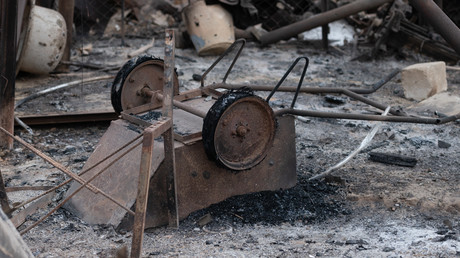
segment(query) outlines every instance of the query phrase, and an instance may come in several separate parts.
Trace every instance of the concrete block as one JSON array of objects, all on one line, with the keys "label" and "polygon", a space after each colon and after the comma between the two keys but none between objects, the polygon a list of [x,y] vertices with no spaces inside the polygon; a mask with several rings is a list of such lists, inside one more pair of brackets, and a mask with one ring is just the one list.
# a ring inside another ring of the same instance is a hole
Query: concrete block
[{"label": "concrete block", "polygon": [[444,62],[431,62],[429,63],[425,63],[415,64],[407,67],[403,69],[401,75],[405,98],[412,99],[419,101],[423,100],[440,92],[447,90],[446,70],[446,66]]}]

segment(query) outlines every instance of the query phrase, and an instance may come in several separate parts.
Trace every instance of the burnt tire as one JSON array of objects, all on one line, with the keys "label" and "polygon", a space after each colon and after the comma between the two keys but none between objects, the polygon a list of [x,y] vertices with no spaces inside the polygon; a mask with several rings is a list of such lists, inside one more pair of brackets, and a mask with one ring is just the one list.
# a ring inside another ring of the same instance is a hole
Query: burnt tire
[{"label": "burnt tire", "polygon": [[[220,166],[236,171],[246,170],[252,168],[264,159],[272,145],[276,127],[276,123],[273,112],[267,102],[246,89],[229,92],[220,97],[209,110],[203,122],[202,135],[202,139],[206,153],[209,159],[214,161]],[[244,129],[239,132],[240,127]]]}]

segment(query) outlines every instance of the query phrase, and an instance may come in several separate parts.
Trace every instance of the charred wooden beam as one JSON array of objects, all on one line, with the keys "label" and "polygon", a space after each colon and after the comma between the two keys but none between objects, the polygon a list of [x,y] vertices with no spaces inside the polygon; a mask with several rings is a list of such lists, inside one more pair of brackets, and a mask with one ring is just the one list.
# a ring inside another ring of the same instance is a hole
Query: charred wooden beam
[{"label": "charred wooden beam", "polygon": [[374,152],[370,152],[369,154],[369,158],[370,160],[382,163],[396,165],[400,166],[413,167],[416,165],[417,161],[415,158],[396,154],[382,153]]},{"label": "charred wooden beam", "polygon": [[6,190],[1,172],[0,170],[0,208],[7,214],[9,214],[11,209],[10,208],[7,195],[6,192]]},{"label": "charred wooden beam", "polygon": [[[9,132],[13,132],[14,128],[14,101],[15,87],[16,65],[16,37],[17,33],[16,29],[17,25],[17,0],[1,0],[0,30],[0,126],[7,129]],[[13,147],[13,140],[5,134],[0,133],[0,147],[6,147],[10,149]]]}]

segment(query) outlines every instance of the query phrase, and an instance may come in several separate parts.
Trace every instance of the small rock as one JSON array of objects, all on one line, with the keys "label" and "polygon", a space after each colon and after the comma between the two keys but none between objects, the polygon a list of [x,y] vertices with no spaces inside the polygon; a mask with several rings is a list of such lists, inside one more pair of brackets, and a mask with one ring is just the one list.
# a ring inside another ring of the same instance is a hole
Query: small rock
[{"label": "small rock", "polygon": [[424,139],[420,137],[412,137],[408,139],[410,144],[417,148],[417,149],[421,147],[421,146],[433,144],[432,142]]},{"label": "small rock", "polygon": [[192,77],[193,80],[197,81],[201,81],[202,77],[201,75],[197,74],[193,74]]},{"label": "small rock", "polygon": [[421,241],[415,241],[411,243],[411,246],[419,246],[423,244],[425,242]]},{"label": "small rock", "polygon": [[64,154],[71,154],[76,152],[76,147],[71,145],[68,145],[64,148],[63,153]]},{"label": "small rock", "polygon": [[358,240],[348,240],[344,243],[347,245],[365,245],[369,244],[364,240],[360,239]]},{"label": "small rock", "polygon": [[327,102],[339,105],[342,105],[346,103],[347,101],[347,99],[343,97],[341,97],[330,95],[326,95],[324,98]]},{"label": "small rock", "polygon": [[74,159],[74,161],[75,163],[84,162],[88,160],[88,157],[84,156],[77,158]]},{"label": "small rock", "polygon": [[213,242],[210,240],[206,240],[205,244],[207,245],[211,245]]},{"label": "small rock", "polygon": [[402,134],[407,134],[411,131],[408,129],[402,129],[404,130],[400,130],[398,131]]},{"label": "small rock", "polygon": [[58,149],[52,148],[49,149],[45,151],[50,155],[53,156],[58,152]]},{"label": "small rock", "polygon": [[447,235],[437,237],[432,240],[434,242],[443,242],[449,240],[457,240],[457,236],[456,238],[455,234],[447,233],[449,234],[445,234]]},{"label": "small rock", "polygon": [[449,229],[441,229],[437,231],[436,230],[436,234],[443,235],[447,234],[448,230]]},{"label": "small rock", "polygon": [[395,248],[393,247],[384,247],[382,251],[385,252],[390,252],[395,250]]},{"label": "small rock", "polygon": [[453,224],[451,220],[447,219],[445,219],[444,221],[443,219],[443,224],[448,227],[448,229],[452,230],[453,228]]},{"label": "small rock", "polygon": [[331,244],[342,246],[346,244],[345,243],[340,241],[330,240],[328,241],[326,241],[326,243]]},{"label": "small rock", "polygon": [[451,145],[451,144],[447,142],[440,140],[438,140],[438,147],[441,148],[446,148],[446,149],[452,146]]}]

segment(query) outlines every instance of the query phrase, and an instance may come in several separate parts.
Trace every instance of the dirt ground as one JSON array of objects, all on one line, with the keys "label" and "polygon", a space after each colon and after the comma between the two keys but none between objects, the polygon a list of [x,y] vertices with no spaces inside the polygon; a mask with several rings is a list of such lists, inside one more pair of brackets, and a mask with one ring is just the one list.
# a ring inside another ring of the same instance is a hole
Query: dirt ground
[{"label": "dirt ground", "polygon": [[[308,181],[310,177],[324,171],[337,163],[357,148],[376,122],[304,117],[296,120],[297,185],[290,189],[237,196],[192,214],[175,229],[164,227],[148,229],[144,236],[143,256],[220,257],[261,257],[449,257],[460,256],[460,171],[460,121],[439,125],[395,123],[383,123],[370,145],[330,177],[317,181]],[[368,61],[357,61],[355,57],[371,49],[359,45],[357,54],[350,45],[333,48],[327,53],[314,42],[303,42],[294,40],[263,47],[249,41],[228,82],[275,85],[297,56],[308,56],[310,63],[304,85],[319,87],[351,87],[368,88],[395,69],[419,62],[434,61],[430,58],[410,52],[404,57],[392,54]],[[131,233],[102,225],[89,225],[64,209],[59,209],[55,214],[23,236],[36,257],[111,257],[121,246],[131,246]],[[109,124],[105,123],[33,127],[33,135],[18,127],[15,133],[76,173],[81,169]],[[17,110],[18,114],[33,114],[90,110],[110,110],[110,80],[86,85],[81,85],[41,97],[26,103]],[[67,177],[16,142],[13,151],[2,150],[0,157],[1,170],[7,186],[36,185],[55,185]],[[128,53],[150,41],[141,39],[127,39],[128,46],[121,47],[118,39],[93,41],[93,51],[82,57],[77,50],[73,50],[73,60],[100,64],[106,66],[123,64]],[[300,109],[339,112],[378,114],[378,110],[344,96],[300,94],[297,104]],[[17,84],[17,99],[39,90],[65,82],[98,75],[116,74],[116,69],[107,73],[76,69],[70,75],[62,74],[43,77],[20,74]],[[182,91],[198,87],[199,83],[193,79],[193,74],[201,74],[213,61],[215,57],[198,57],[193,49],[176,49],[176,65]],[[412,115],[434,116],[434,110],[410,108],[418,102],[404,99],[399,74],[383,88],[367,97],[391,106],[400,107]],[[374,162],[368,159],[371,151],[404,155],[417,159],[416,167],[405,167]],[[460,96],[460,72],[447,70],[448,92]],[[292,93],[275,94],[271,105],[275,108],[291,104]],[[10,202],[18,202],[36,194],[37,192],[9,192]],[[162,42],[159,38],[147,54],[163,57]],[[295,86],[301,71],[299,66],[285,84]],[[28,218],[22,229],[37,220],[45,211],[40,212]],[[200,218],[208,214],[213,218],[206,226],[199,226]],[[64,190],[56,195],[47,211],[63,198]],[[339,102],[330,101],[334,97],[339,97]],[[261,96],[267,96],[267,92],[257,92]],[[84,43],[80,42],[75,45],[80,48]]]}]

